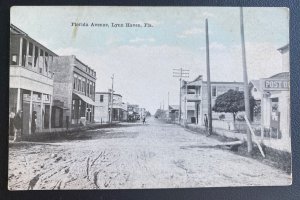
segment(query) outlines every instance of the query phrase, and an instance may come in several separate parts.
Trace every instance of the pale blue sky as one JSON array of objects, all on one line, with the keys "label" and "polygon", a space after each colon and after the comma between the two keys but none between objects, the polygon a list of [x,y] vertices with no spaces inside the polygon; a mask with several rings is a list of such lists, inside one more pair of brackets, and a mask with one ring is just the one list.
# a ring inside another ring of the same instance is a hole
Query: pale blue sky
[{"label": "pale blue sky", "polygon": [[[96,70],[98,79],[96,85],[97,91],[107,91],[111,84],[110,75],[115,72],[116,80],[115,87],[117,92],[123,95],[124,101],[140,104],[153,112],[164,100],[167,106],[167,93],[170,92],[170,104],[178,104],[178,80],[172,77],[172,68],[184,67],[191,70],[190,80],[194,78],[199,74],[205,75],[205,18],[209,19],[209,27],[211,51],[211,79],[217,81],[242,81],[242,75],[241,54],[240,49],[239,8],[187,7],[13,7],[11,11],[11,22],[35,39],[60,55],[74,54],[81,60]],[[281,71],[281,56],[277,49],[289,42],[288,31],[289,13],[287,8],[244,8],[245,34],[249,79],[265,78]],[[71,25],[72,22],[101,23],[151,23],[155,27],[149,28],[119,28],[79,27],[74,38],[74,29]]]}]

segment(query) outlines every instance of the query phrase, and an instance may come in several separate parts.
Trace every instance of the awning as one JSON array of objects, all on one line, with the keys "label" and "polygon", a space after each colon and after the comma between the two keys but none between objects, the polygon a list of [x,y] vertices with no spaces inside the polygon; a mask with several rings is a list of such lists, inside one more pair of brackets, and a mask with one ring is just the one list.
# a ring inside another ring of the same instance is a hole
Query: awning
[{"label": "awning", "polygon": [[95,102],[91,99],[88,97],[81,94],[80,94],[73,92],[73,94],[74,94],[80,98],[80,99],[89,104],[95,106]]},{"label": "awning", "polygon": [[55,107],[65,110],[69,110],[69,108],[62,106],[57,105],[53,105],[53,107]]}]

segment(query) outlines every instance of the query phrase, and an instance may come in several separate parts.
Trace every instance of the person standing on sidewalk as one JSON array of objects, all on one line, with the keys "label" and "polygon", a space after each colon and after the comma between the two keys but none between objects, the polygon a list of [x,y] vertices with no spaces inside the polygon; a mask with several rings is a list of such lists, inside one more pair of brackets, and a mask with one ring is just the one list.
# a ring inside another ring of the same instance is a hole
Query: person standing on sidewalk
[{"label": "person standing on sidewalk", "polygon": [[21,138],[22,126],[22,110],[19,110],[17,114],[15,116],[13,121],[15,130],[14,131],[14,142],[19,140],[20,136]]},{"label": "person standing on sidewalk", "polygon": [[9,115],[9,136],[14,136],[15,129],[14,126],[14,118],[16,114],[14,113],[16,112],[11,111]]},{"label": "person standing on sidewalk", "polygon": [[204,122],[206,133],[207,135],[208,133],[208,118],[206,113],[204,116]]},{"label": "person standing on sidewalk", "polygon": [[35,134],[36,129],[36,125],[37,113],[36,111],[33,111],[32,114],[31,129],[31,133],[34,134]]}]

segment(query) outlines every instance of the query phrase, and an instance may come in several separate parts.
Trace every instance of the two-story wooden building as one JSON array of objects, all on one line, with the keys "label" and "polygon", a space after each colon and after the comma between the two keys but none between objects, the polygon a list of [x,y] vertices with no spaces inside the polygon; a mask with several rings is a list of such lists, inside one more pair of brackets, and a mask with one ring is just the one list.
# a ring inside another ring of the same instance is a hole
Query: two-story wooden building
[{"label": "two-story wooden building", "polygon": [[95,109],[95,121],[97,122],[106,123],[110,122],[110,117],[112,116],[112,121],[119,122],[119,121],[123,121],[127,119],[127,104],[122,103],[122,95],[114,93],[113,98],[112,115],[110,114],[111,110],[111,96],[112,96],[111,92],[96,92],[95,100],[96,104]]},{"label": "two-story wooden building", "polygon": [[[181,99],[181,111],[182,113],[181,118],[184,122],[188,123],[203,124],[204,114],[208,113],[207,87],[207,82],[203,80],[202,74],[192,81],[183,81],[182,88],[181,87],[182,92]],[[226,92],[231,89],[242,91],[243,89],[243,82],[219,82],[211,81],[211,92],[212,98],[211,96],[212,103],[211,101],[212,107],[215,103],[217,96],[218,96]],[[219,113],[213,112],[213,118],[218,118]]]},{"label": "two-story wooden building", "polygon": [[36,121],[36,132],[47,131],[51,131],[51,121],[53,90],[53,59],[58,56],[52,51],[32,38],[24,32],[12,24],[10,26],[10,59],[9,106],[10,111],[15,113],[21,109],[23,113],[22,135],[28,135],[32,132],[31,127],[33,123],[32,116],[34,112],[36,116],[35,123]]}]

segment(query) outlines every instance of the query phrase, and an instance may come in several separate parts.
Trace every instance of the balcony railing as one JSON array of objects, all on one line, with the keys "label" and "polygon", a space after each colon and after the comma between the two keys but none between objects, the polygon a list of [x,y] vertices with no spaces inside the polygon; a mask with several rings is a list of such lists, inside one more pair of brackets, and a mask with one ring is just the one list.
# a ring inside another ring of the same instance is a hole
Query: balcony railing
[{"label": "balcony railing", "polygon": [[27,68],[14,65],[10,65],[10,87],[13,88],[20,88],[34,91],[42,93],[51,94],[53,93],[53,79],[44,75],[43,75],[31,70],[28,70]]}]

